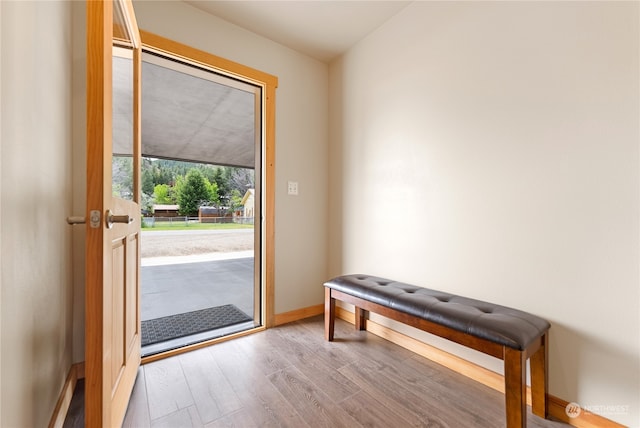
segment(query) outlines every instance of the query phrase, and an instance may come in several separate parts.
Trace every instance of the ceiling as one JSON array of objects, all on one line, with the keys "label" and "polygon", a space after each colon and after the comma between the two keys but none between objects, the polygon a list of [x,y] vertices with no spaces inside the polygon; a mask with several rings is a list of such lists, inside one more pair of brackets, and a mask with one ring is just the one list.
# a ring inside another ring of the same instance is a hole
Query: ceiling
[{"label": "ceiling", "polygon": [[334,1],[330,0],[300,1],[224,1],[182,0],[194,7],[283,45],[324,62],[328,62],[346,51],[356,43],[408,5],[409,1],[356,1],[350,0]]},{"label": "ceiling", "polygon": [[[145,156],[250,168],[255,166],[256,124],[255,97],[260,95],[249,85],[243,86],[228,79],[219,80],[219,76],[149,54],[144,56],[142,74],[142,149]],[[328,62],[343,53],[410,3],[403,1],[303,1],[204,1],[182,0],[197,8],[323,62]],[[129,157],[132,153],[131,119],[132,115],[131,94],[132,80],[130,59],[114,58],[114,127],[113,142],[114,154]]]},{"label": "ceiling", "polygon": [[[149,54],[143,54],[142,70],[142,155],[154,158],[163,158],[253,169],[255,165],[256,130],[256,105],[260,95],[259,88],[192,67]],[[121,156],[132,156],[132,85],[131,60],[114,56],[113,104],[114,108],[113,139],[113,154]]]}]

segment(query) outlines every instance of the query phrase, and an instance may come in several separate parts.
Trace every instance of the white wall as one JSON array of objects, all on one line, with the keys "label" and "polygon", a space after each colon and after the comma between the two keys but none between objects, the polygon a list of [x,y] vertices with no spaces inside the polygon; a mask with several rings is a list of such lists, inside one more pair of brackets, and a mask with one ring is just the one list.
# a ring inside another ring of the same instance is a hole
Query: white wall
[{"label": "white wall", "polygon": [[[326,280],[327,252],[327,210],[328,78],[328,66],[264,38],[200,11],[194,7],[178,1],[135,1],[134,6],[139,28],[276,76],[280,79],[276,94],[276,176],[275,313],[281,313],[321,303],[323,294],[322,283]],[[299,182],[299,196],[287,196],[286,189],[288,180]]]},{"label": "white wall", "polygon": [[65,221],[71,210],[71,2],[0,2],[1,18],[1,109],[2,125],[0,141],[1,165],[0,171],[1,289],[1,392],[2,398],[0,427],[47,427],[71,363],[72,298],[71,230]]},{"label": "white wall", "polygon": [[[86,7],[85,2],[75,1],[72,7],[72,25],[73,31],[72,54],[73,59],[72,74],[72,112],[73,116],[72,157],[72,167],[73,199],[71,212],[75,214],[86,212]],[[72,230],[73,270],[73,363],[84,362],[85,346],[84,336],[85,329],[85,227],[75,226]]]},{"label": "white wall", "polygon": [[[590,407],[607,418],[640,427],[639,164],[639,11],[637,2],[494,2],[415,2],[330,66],[330,272],[374,274],[524,309],[547,318],[552,324],[550,340],[550,394]],[[499,372],[500,362],[435,340],[436,343]],[[430,337],[388,322],[395,328],[429,341]],[[619,406],[615,412],[602,406]]]}]

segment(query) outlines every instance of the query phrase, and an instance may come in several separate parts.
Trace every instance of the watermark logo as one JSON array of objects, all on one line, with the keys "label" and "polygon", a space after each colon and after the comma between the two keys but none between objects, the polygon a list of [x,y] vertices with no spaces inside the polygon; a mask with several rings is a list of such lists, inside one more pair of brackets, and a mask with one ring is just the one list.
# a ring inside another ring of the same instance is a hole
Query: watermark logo
[{"label": "watermark logo", "polygon": [[629,414],[630,406],[628,405],[613,405],[609,404],[605,405],[588,405],[580,406],[578,403],[572,402],[565,407],[565,412],[568,417],[573,419],[578,417],[582,414],[588,415],[593,414],[606,417]]},{"label": "watermark logo", "polygon": [[566,415],[570,418],[576,418],[580,416],[582,410],[579,404],[575,403],[576,402],[571,402],[570,404],[569,402],[565,408],[565,411]]}]

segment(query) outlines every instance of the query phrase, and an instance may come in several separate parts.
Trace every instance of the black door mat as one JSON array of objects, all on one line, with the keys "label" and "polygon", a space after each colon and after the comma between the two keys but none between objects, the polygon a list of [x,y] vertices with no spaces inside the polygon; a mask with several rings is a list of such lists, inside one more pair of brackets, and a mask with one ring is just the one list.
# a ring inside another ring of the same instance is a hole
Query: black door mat
[{"label": "black door mat", "polygon": [[148,345],[169,340],[216,329],[252,320],[253,319],[232,304],[228,304],[222,306],[210,308],[143,321],[141,322],[142,342],[142,346]]}]

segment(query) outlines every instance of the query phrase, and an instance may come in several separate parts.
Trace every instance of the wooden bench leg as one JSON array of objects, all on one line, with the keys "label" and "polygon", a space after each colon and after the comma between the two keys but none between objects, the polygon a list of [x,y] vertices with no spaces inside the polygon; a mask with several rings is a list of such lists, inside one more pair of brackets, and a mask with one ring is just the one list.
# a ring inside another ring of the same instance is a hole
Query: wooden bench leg
[{"label": "wooden bench leg", "polygon": [[541,344],[537,351],[530,357],[531,382],[532,400],[532,413],[545,419],[548,415],[548,405],[547,401],[548,389],[548,375],[547,364],[548,358],[547,333],[541,337]]},{"label": "wooden bench leg", "polygon": [[333,341],[334,337],[335,309],[336,302],[335,299],[331,297],[331,289],[325,286],[325,310],[324,314],[325,330],[325,339],[328,341]]},{"label": "wooden bench leg", "polygon": [[365,321],[365,310],[356,306],[355,309],[355,329],[361,331],[366,330]]},{"label": "wooden bench leg", "polygon": [[507,428],[526,428],[526,353],[504,346],[505,387],[506,407],[506,424]]}]

